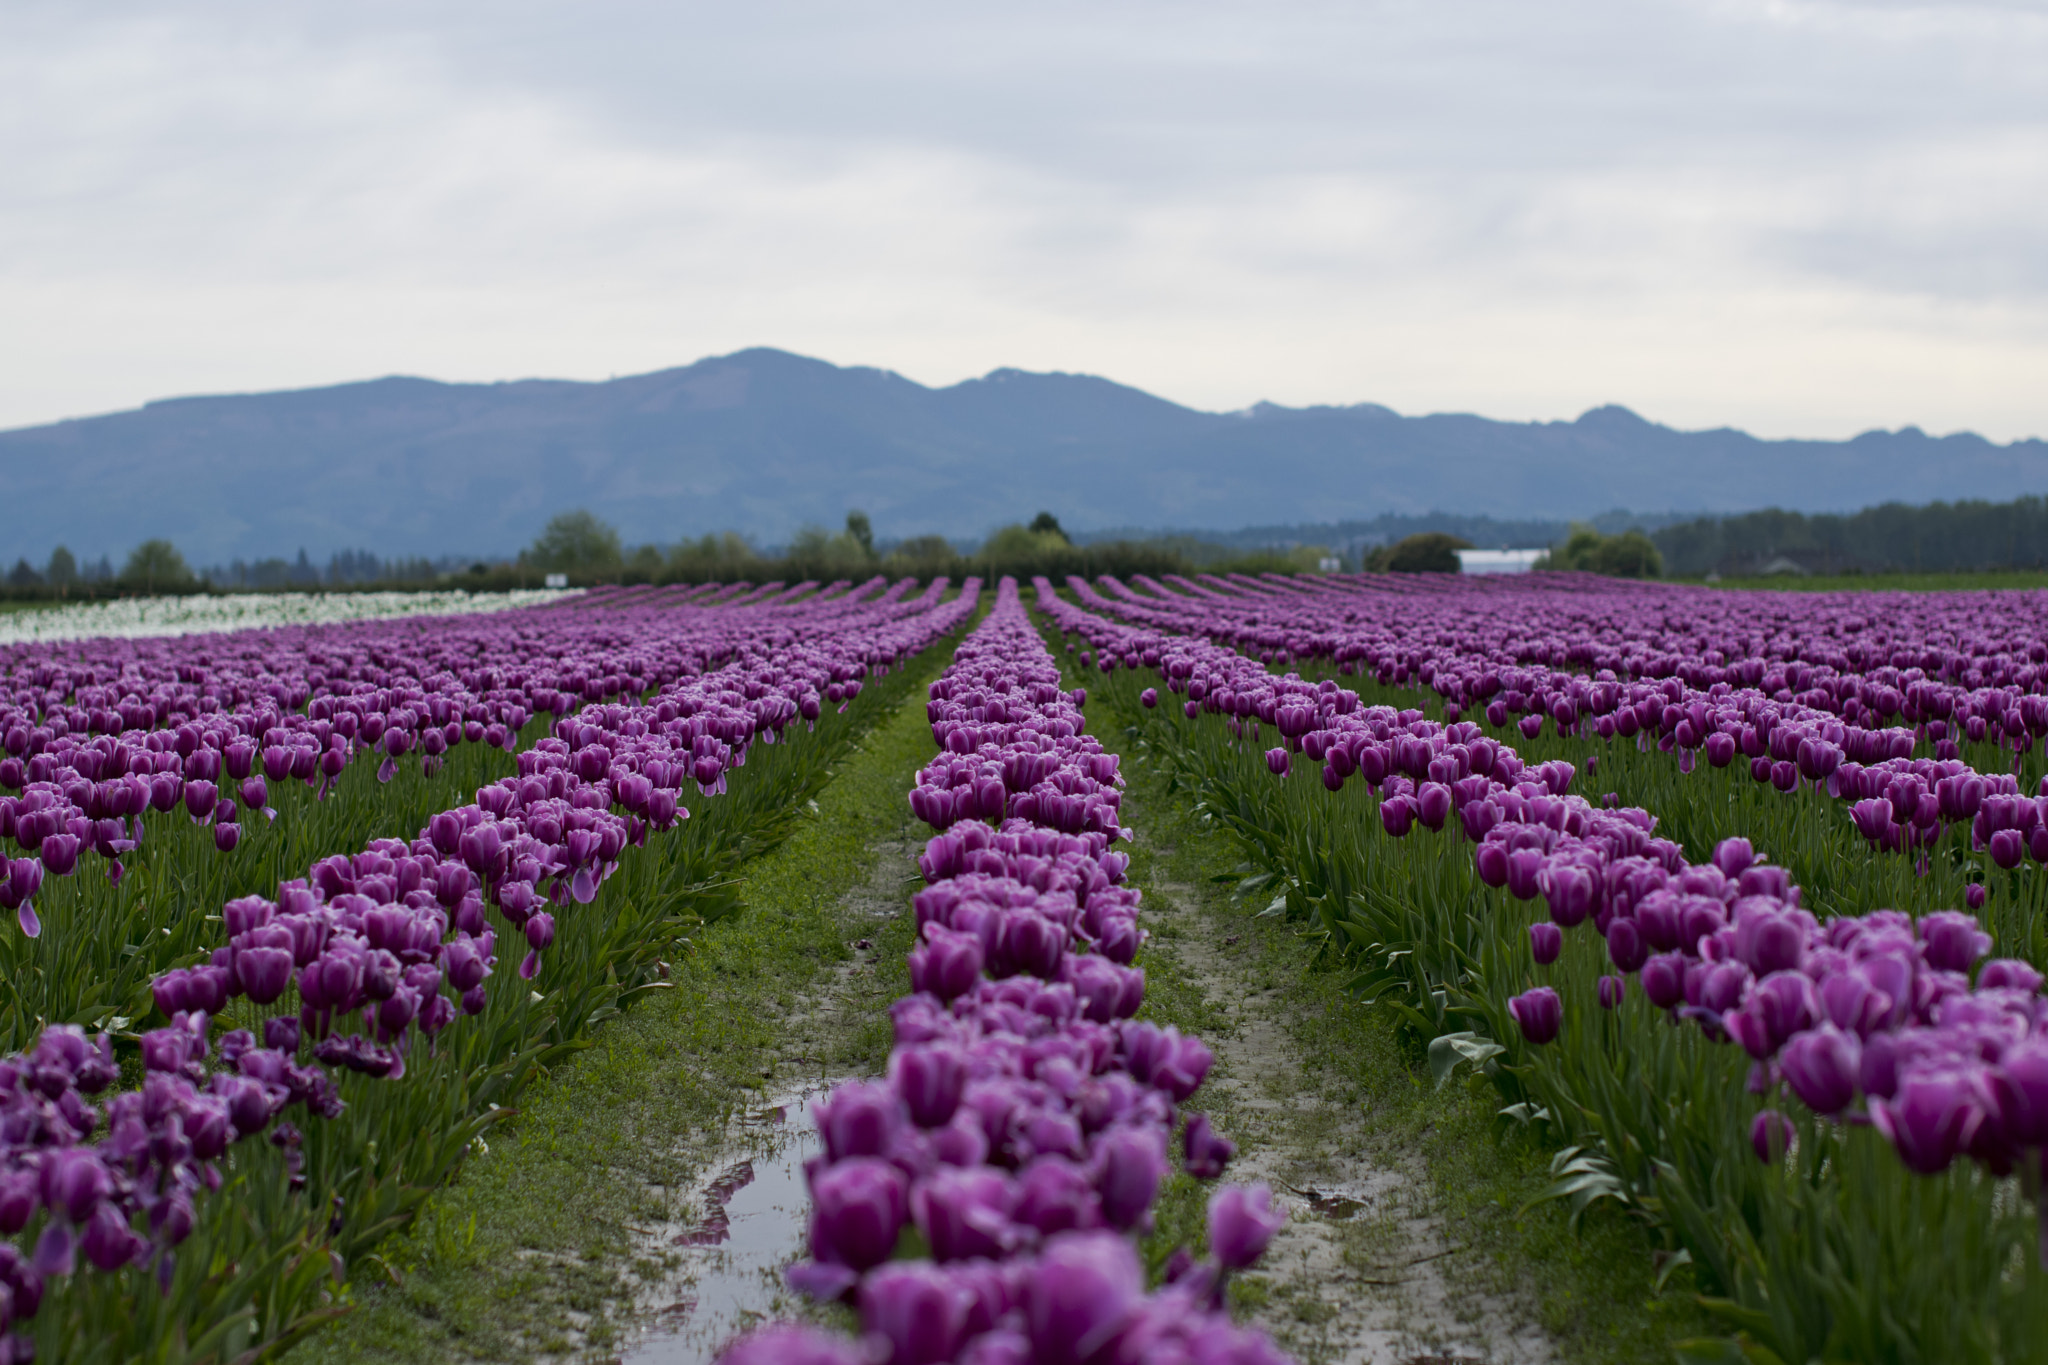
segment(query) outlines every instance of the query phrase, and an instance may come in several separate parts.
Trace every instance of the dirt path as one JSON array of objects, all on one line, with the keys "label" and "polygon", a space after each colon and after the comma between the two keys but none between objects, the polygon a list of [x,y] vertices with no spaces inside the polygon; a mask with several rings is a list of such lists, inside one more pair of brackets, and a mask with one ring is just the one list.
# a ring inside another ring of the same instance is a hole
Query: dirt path
[{"label": "dirt path", "polygon": [[[1469,1361],[1535,1363],[1557,1358],[1538,1323],[1534,1297],[1495,1285],[1491,1270],[1440,1213],[1421,1156],[1375,1141],[1335,1078],[1314,1064],[1313,1021],[1256,939],[1268,930],[1206,888],[1172,880],[1162,874],[1146,883],[1145,921],[1155,936],[1148,954],[1195,989],[1228,1026],[1204,1037],[1217,1054],[1217,1066],[1199,1095],[1217,1126],[1241,1148],[1226,1179],[1268,1182],[1292,1212],[1248,1288],[1251,1317],[1304,1365],[1429,1365]],[[1174,849],[1154,848],[1155,868],[1170,866]]]},{"label": "dirt path", "polygon": [[[836,918],[854,956],[815,978],[807,990],[772,1006],[779,1043],[777,1054],[763,1069],[762,1100],[731,1115],[720,1131],[693,1134],[682,1142],[691,1179],[676,1187],[650,1183],[644,1187],[649,1206],[668,1209],[668,1216],[633,1227],[632,1261],[642,1268],[621,1339],[602,1357],[638,1365],[705,1365],[736,1334],[763,1319],[811,1316],[812,1309],[782,1284],[780,1270],[803,1253],[809,1202],[802,1165],[819,1150],[809,1104],[859,1062],[849,1044],[873,1024],[879,995],[896,993],[877,965],[883,954],[898,950],[910,882],[917,874],[912,843],[903,837],[872,845],[874,864],[869,877],[839,900]],[[565,1359],[589,1359],[587,1350]]]}]

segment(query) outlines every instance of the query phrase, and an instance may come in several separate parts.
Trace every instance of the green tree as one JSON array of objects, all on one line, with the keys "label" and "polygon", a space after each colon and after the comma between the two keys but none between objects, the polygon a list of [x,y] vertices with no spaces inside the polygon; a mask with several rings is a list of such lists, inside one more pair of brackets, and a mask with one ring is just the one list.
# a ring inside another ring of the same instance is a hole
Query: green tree
[{"label": "green tree", "polygon": [[1551,552],[1547,564],[1539,562],[1538,567],[1594,573],[1612,577],[1646,578],[1659,576],[1662,571],[1662,558],[1655,544],[1638,528],[1608,538],[1585,524],[1574,524],[1565,542]]},{"label": "green tree", "polygon": [[1660,576],[1662,569],[1662,558],[1655,544],[1640,529],[1632,529],[1616,536],[1607,537],[1593,553],[1587,566],[1591,571],[1613,577],[1652,578]]},{"label": "green tree", "polygon": [[16,565],[7,575],[6,582],[8,587],[19,590],[31,589],[41,585],[44,580],[24,556],[19,559]]},{"label": "green tree", "polygon": [[1013,524],[999,529],[982,545],[979,557],[987,562],[995,572],[1040,572],[1052,557],[1070,549],[1070,543],[1050,514],[1042,513],[1029,527]]},{"label": "green tree", "polygon": [[148,592],[188,590],[193,584],[193,576],[184,558],[168,539],[155,538],[144,541],[132,552],[120,575],[122,586]]},{"label": "green tree", "polygon": [[1599,532],[1589,525],[1574,523],[1565,542],[1551,551],[1548,567],[1559,570],[1576,571],[1592,571],[1592,561],[1604,541]]},{"label": "green tree", "polygon": [[559,514],[550,520],[525,556],[529,564],[543,571],[560,572],[594,572],[615,568],[622,562],[622,548],[618,531],[584,508]]},{"label": "green tree", "polygon": [[874,560],[870,551],[850,530],[832,536],[816,525],[806,525],[799,529],[786,551],[787,568],[790,574],[808,577],[839,577],[861,572],[869,568]]},{"label": "green tree", "polygon": [[634,548],[626,562],[626,567],[637,577],[650,581],[662,571],[664,558],[659,546],[648,544]]},{"label": "green tree", "polygon": [[44,574],[49,583],[61,591],[66,591],[78,581],[78,566],[75,558],[68,548],[60,544],[53,551]]},{"label": "green tree", "polygon": [[846,519],[846,534],[859,545],[863,553],[871,557],[873,553],[873,535],[871,522],[867,514],[859,509],[848,512]]},{"label": "green tree", "polygon": [[1329,558],[1342,558],[1333,555],[1327,546],[1318,544],[1297,545],[1285,553],[1290,572],[1305,573],[1322,573],[1322,562]]},{"label": "green tree", "polygon": [[1461,566],[1456,554],[1456,550],[1473,548],[1470,542],[1442,532],[1427,532],[1407,537],[1392,547],[1385,559],[1385,570],[1398,573],[1439,572],[1458,573]]},{"label": "green tree", "polygon": [[1056,537],[1061,545],[1072,545],[1071,541],[1054,515],[1048,511],[1041,511],[1034,518],[1027,528],[1034,535],[1048,535]]},{"label": "green tree", "polygon": [[739,533],[729,530],[717,535],[707,533],[698,539],[679,542],[669,553],[669,571],[679,577],[700,581],[729,574],[748,573],[759,558],[753,547]]}]

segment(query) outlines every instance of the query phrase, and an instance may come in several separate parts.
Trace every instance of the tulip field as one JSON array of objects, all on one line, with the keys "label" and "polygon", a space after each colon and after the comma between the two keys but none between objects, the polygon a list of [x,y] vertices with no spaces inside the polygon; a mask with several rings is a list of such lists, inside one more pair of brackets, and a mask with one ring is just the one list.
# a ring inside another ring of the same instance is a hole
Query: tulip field
[{"label": "tulip field", "polygon": [[443,1181],[537,1067],[566,1053],[637,991],[656,988],[678,930],[729,910],[730,868],[776,837],[838,751],[851,707],[898,692],[905,662],[966,621],[979,594],[877,580],[857,587],[601,593],[493,613],[287,626],[255,631],[11,644],[0,649],[0,901],[12,918],[0,952],[0,1026],[9,1056],[0,1066],[0,1358],[73,1362],[242,1360],[280,1348],[334,1315],[351,1264]]},{"label": "tulip field", "polygon": [[[1261,1257],[1284,1217],[1264,1186],[1209,1191],[1205,1255],[1140,1256],[1168,1179],[1220,1180],[1235,1151],[1197,1108],[1211,1050],[1145,1018],[1145,941],[1119,757],[1097,739],[1112,722],[1159,756],[1206,821],[1247,855],[1237,893],[1315,940],[1352,995],[1396,1017],[1433,1083],[1493,1092],[1504,1128],[1555,1153],[1550,1198],[1579,1218],[1635,1220],[1720,1327],[1688,1361],[2048,1362],[2048,1001],[2048,593],[1754,594],[1541,574],[1195,578],[1013,582],[622,589],[493,601],[294,608],[285,618],[28,627],[0,647],[0,1361],[223,1363],[275,1354],[348,1309],[350,1277],[457,1169],[532,1077],[664,979],[688,929],[736,912],[735,869],[779,840],[867,715],[921,702],[934,749],[905,796],[930,833],[906,907],[918,927],[885,1075],[838,1085],[819,1103],[805,1255],[786,1280],[862,1336],[799,1323],[765,1326],[726,1348],[733,1365],[1127,1365],[1284,1359],[1262,1334],[1232,1324],[1225,1290]],[[951,657],[921,698],[908,691],[912,662]]]},{"label": "tulip field", "polygon": [[2048,1360],[2048,1225],[2040,1192],[2048,1133],[2048,945],[2041,923],[2048,825],[2040,740],[2048,733],[2048,594],[1760,595],[1539,575],[1519,580],[1229,579],[1036,584],[1038,603],[1112,700],[1199,794],[1203,811],[1254,853],[1243,890],[1320,935],[1359,996],[1402,1016],[1439,1082],[1491,1085],[1504,1117],[1557,1149],[1551,1198],[1644,1221],[1664,1243],[1666,1267],[1684,1267],[1728,1338],[1690,1344],[1688,1358],[1781,1362]]},{"label": "tulip field", "polygon": [[[892,1008],[896,1045],[885,1081],[840,1086],[817,1110],[826,1151],[811,1171],[810,1259],[790,1268],[789,1282],[820,1300],[853,1299],[869,1339],[860,1342],[798,1327],[773,1327],[738,1341],[723,1358],[730,1365],[998,1362],[1225,1360],[1251,1365],[1284,1360],[1260,1334],[1235,1328],[1221,1306],[1228,1276],[1257,1262],[1281,1219],[1266,1188],[1220,1187],[1209,1201],[1209,1260],[1180,1253],[1153,1295],[1130,1235],[1149,1228],[1180,1106],[1196,1094],[1214,1058],[1199,1040],[1130,1019],[1143,1000],[1136,890],[1123,886],[1118,760],[1084,732],[1083,695],[1061,691],[1059,671],[1006,577],[991,610],[932,688],[927,710],[941,754],[918,775],[911,806],[939,832],[919,860],[928,887],[913,898],[921,940],[910,956],[913,991]],[[1212,1180],[1234,1153],[1197,1112],[1180,1125],[1184,1165]],[[911,1229],[923,1255],[896,1256]]]}]

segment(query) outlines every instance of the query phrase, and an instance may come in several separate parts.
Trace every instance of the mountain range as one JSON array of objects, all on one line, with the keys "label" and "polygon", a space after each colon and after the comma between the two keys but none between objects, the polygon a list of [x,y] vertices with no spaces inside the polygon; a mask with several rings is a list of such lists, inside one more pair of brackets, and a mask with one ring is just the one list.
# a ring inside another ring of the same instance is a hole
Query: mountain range
[{"label": "mountain range", "polygon": [[865,509],[885,539],[933,532],[966,539],[1047,509],[1077,532],[1114,526],[1187,528],[1330,522],[1439,511],[1525,520],[1574,517],[1618,506],[1721,513],[1764,507],[1836,511],[1887,501],[2009,497],[2048,489],[2048,442],[1875,430],[1845,441],[1762,440],[1736,430],[1678,431],[1609,405],[1567,422],[1508,423],[1460,413],[1408,417],[1374,404],[1206,413],[1094,376],[1001,369],[949,387],[926,387],[882,368],[842,367],[772,349],[751,349],[678,368],[602,382],[536,380],[470,385],[400,377],[297,391],[168,399],[129,411],[0,432],[0,487],[7,492],[0,555],[40,560],[60,541],[82,556],[122,552],[148,536],[168,536],[194,564],[358,547],[385,555],[506,554],[529,542],[552,513],[581,505],[614,523],[630,545],[733,527],[771,545],[807,523],[837,528],[849,508]]}]

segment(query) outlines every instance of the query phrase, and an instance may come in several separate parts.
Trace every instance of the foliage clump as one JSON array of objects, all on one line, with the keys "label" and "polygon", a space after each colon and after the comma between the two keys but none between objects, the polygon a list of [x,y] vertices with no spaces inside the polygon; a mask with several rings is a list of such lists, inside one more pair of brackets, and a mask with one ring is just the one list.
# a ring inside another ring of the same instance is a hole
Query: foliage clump
[{"label": "foliage clump", "polygon": [[1636,578],[1655,578],[1661,575],[1663,568],[1662,558],[1655,544],[1639,529],[1632,529],[1613,536],[1604,536],[1589,526],[1577,525],[1563,545],[1553,549],[1546,564],[1540,562],[1538,567],[1589,572],[1611,577]]},{"label": "foliage clump", "polygon": [[1391,546],[1376,547],[1366,556],[1364,568],[1369,572],[1421,573],[1426,572],[1458,573],[1462,569],[1455,551],[1473,548],[1471,542],[1442,532],[1425,532],[1407,537]]}]

